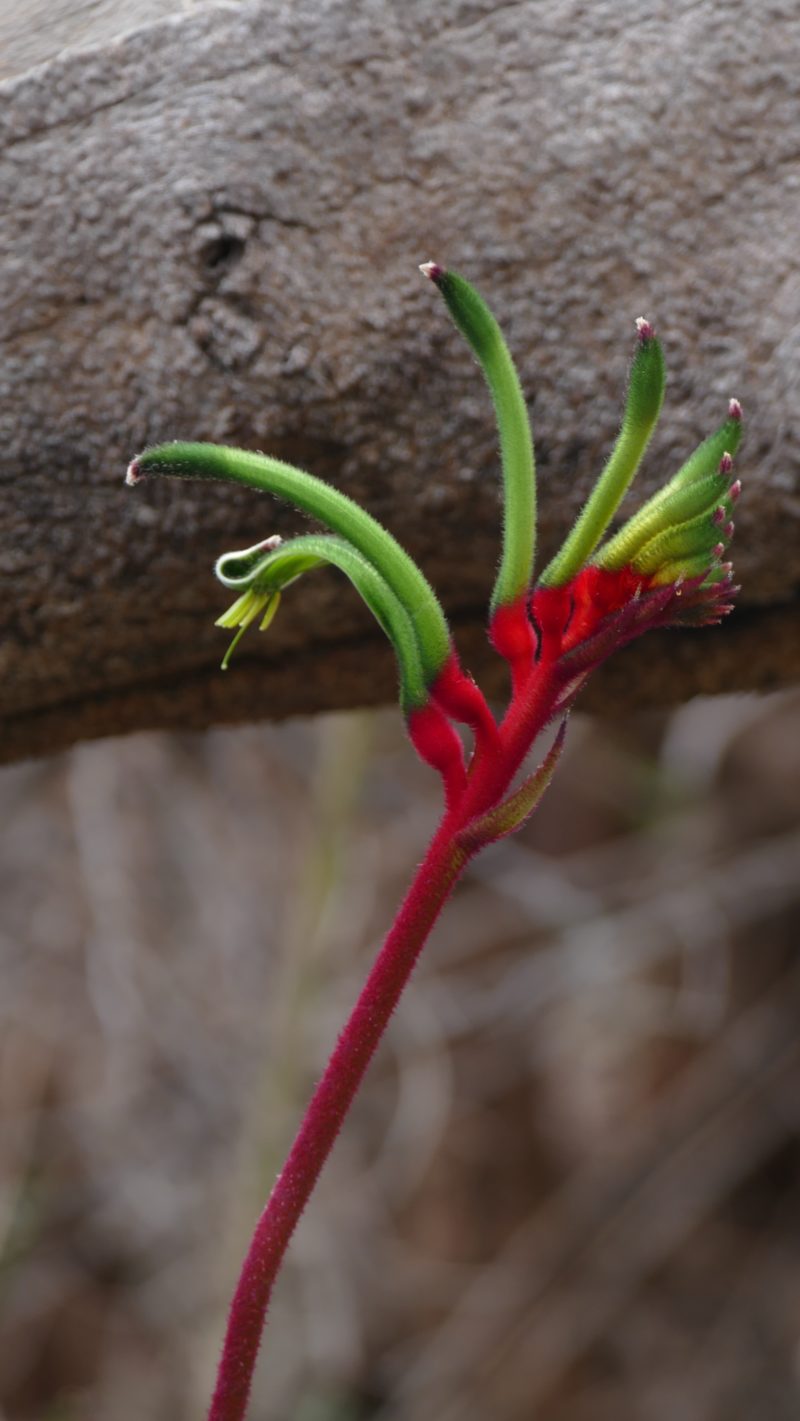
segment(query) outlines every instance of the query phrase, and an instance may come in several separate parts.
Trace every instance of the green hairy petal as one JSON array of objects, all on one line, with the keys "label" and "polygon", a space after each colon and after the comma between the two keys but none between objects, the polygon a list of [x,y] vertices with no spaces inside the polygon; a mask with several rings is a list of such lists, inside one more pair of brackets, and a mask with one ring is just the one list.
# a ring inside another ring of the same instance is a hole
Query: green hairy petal
[{"label": "green hairy petal", "polygon": [[216,577],[225,586],[231,589],[250,587],[253,572],[265,559],[268,553],[282,546],[284,540],[276,535],[245,549],[223,554],[217,561],[214,569]]},{"label": "green hairy petal", "polygon": [[732,456],[736,455],[742,436],[742,420],[739,416],[735,418],[730,417],[713,433],[701,443],[665,487],[664,492],[669,493],[698,480],[716,471],[725,452]]},{"label": "green hairy petal", "polygon": [[478,360],[492,396],[499,433],[504,490],[503,546],[500,566],[491,599],[491,610],[513,603],[530,586],[535,555],[536,523],[536,491],[534,450],[529,418],[518,374],[497,321],[480,295],[462,276],[452,271],[443,271],[431,262],[420,268],[437,286],[457,327],[464,336]]},{"label": "green hairy petal", "polygon": [[693,558],[706,555],[710,561],[713,548],[720,542],[720,529],[711,521],[710,510],[686,522],[668,527],[645,543],[633,560],[632,565],[636,571],[648,574],[655,572],[660,566],[682,558]]},{"label": "green hairy petal", "polygon": [[132,462],[128,477],[130,482],[149,474],[236,482],[282,498],[326,524],[351,544],[385,581],[405,608],[413,623],[426,684],[433,682],[450,652],[450,636],[444,613],[431,587],[415,563],[386,530],[351,499],[319,479],[278,460],[243,450],[210,444],[176,442],[147,449]]},{"label": "green hairy petal", "polygon": [[[264,606],[304,573],[324,565],[335,566],[345,574],[359,593],[394,646],[400,671],[402,708],[407,712],[426,703],[428,698],[414,625],[404,606],[375,567],[350,544],[335,535],[311,534],[296,538],[264,552],[263,543],[240,553],[225,554],[218,560],[215,572],[224,585],[234,589],[246,585],[248,589],[234,606],[251,596]],[[236,625],[222,620],[217,624]],[[226,616],[234,615],[233,607]]]},{"label": "green hairy petal", "polygon": [[683,580],[698,577],[705,575],[706,582],[715,581],[726,575],[724,569],[718,570],[709,554],[702,554],[691,558],[682,558],[666,564],[659,568],[654,578],[654,585],[664,585],[670,583],[679,583]]},{"label": "green hairy petal", "polygon": [[670,493],[671,484],[656,494],[600,549],[595,560],[598,565],[609,571],[616,571],[633,562],[644,546],[666,528],[692,519],[699,514],[711,514],[717,506],[727,504],[726,495],[730,480],[729,475],[717,472],[698,479],[695,483],[677,487]]},{"label": "green hairy petal", "polygon": [[666,375],[662,349],[647,323],[640,323],[640,343],[631,366],[625,411],[619,435],[609,459],[564,545],[542,574],[540,581],[544,586],[561,586],[574,577],[591,556],[614,515],[635,474],[657,422],[663,399]]},{"label": "green hairy petal", "polygon": [[[216,561],[214,572],[219,581],[229,589],[285,588],[306,572],[323,564],[328,560],[318,552],[304,551],[305,538],[297,538],[285,543],[281,540],[268,549],[262,543],[244,551],[224,554]],[[328,535],[320,535],[315,541],[325,542]]]},{"label": "green hairy petal", "polygon": [[730,479],[719,467],[724,454],[735,455],[742,437],[741,408],[736,401],[731,401],[738,414],[728,418],[716,431],[699,445],[670,481],[663,487],[634,514],[600,551],[596,559],[598,565],[610,571],[618,570],[632,561],[642,549],[645,543],[669,525],[684,521],[725,502]]},{"label": "green hairy petal", "polygon": [[[718,582],[727,582],[730,586],[732,569],[731,562],[716,562],[711,564],[706,573],[703,585],[707,587]],[[738,591],[738,588],[731,590]]]}]

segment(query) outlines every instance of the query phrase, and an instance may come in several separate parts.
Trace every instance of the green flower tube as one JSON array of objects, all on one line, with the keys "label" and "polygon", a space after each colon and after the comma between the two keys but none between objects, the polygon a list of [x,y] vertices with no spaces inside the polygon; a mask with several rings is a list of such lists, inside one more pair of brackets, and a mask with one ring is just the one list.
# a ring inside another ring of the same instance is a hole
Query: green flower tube
[{"label": "green flower tube", "polygon": [[536,527],[536,490],[534,450],[529,418],[517,370],[495,317],[477,291],[458,273],[444,270],[433,262],[423,264],[420,269],[438,288],[455,324],[467,340],[481,367],[494,404],[500,441],[504,496],[503,542],[501,560],[491,599],[491,612],[513,603],[526,592],[531,580],[535,555]]},{"label": "green flower tube", "polygon": [[726,455],[732,457],[738,449],[742,435],[742,411],[738,401],[730,400],[728,419],[710,436],[699,445],[669,482],[647,501],[599,551],[596,560],[597,564],[609,570],[618,570],[630,562],[646,542],[667,526],[691,518],[718,503],[728,486],[729,472]]},{"label": "green flower tube", "polygon": [[540,586],[561,587],[575,576],[591,556],[604,534],[636,472],[656,425],[663,400],[666,377],[663,353],[652,327],[643,317],[637,320],[639,345],[630,370],[626,405],[621,429],[609,459],[570,533],[558,553],[548,565],[540,579]]},{"label": "green flower tube", "polygon": [[315,477],[277,459],[247,451],[205,443],[175,442],[146,449],[130,464],[126,478],[130,485],[151,474],[234,482],[270,493],[289,502],[320,520],[350,543],[374,567],[407,610],[414,627],[425,683],[432,684],[450,653],[450,635],[444,613],[427,579],[393,537],[370,515],[347,496]]}]

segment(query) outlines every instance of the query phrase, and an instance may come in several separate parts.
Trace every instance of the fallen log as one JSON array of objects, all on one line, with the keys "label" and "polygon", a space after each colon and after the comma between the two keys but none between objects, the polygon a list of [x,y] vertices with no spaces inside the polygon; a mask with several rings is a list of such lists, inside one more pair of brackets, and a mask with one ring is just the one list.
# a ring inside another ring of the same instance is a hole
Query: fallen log
[{"label": "fallen log", "polygon": [[77,739],[155,726],[193,727],[378,702],[393,694],[392,662],[352,593],[327,573],[289,595],[269,637],[247,636],[227,676],[217,670],[226,639],[212,624],[228,600],[209,573],[220,551],[299,526],[293,514],[272,502],[214,486],[123,488],[125,462],[142,444],[176,437],[218,440],[271,451],[337,483],[382,519],[421,562],[451,613],[469,664],[489,690],[503,681],[481,630],[499,542],[497,457],[489,402],[478,374],[415,264],[430,257],[460,268],[492,299],[521,369],[537,439],[543,557],[559,543],[615,433],[636,315],[656,320],[673,372],[663,418],[635,496],[645,497],[739,395],[747,418],[735,555],[744,594],[729,624],[711,633],[668,633],[630,650],[598,676],[584,704],[613,712],[707,692],[780,686],[798,677],[797,341],[800,318],[797,133],[800,99],[792,65],[800,24],[782,5],[730,6],[645,0],[631,26],[615,0],[587,8],[574,0],[499,6],[486,0],[353,6],[342,0],[299,0],[291,6],[243,4],[179,15],[93,49],[66,54],[1,85],[0,343],[2,347],[0,753],[5,760],[59,748]]}]

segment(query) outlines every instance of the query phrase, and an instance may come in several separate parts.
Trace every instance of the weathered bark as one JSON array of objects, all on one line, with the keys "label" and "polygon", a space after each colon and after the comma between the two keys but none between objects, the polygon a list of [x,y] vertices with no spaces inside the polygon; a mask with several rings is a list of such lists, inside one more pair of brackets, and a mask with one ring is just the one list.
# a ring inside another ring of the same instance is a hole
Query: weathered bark
[{"label": "weathered bark", "polygon": [[297,0],[292,4],[199,9],[96,49],[59,58],[3,86],[0,114],[2,385],[2,757],[10,758],[133,727],[204,724],[376,701],[392,692],[391,664],[353,595],[326,574],[291,593],[268,639],[250,634],[227,677],[216,670],[226,637],[211,624],[227,600],[208,572],[219,551],[297,525],[283,508],[214,486],[122,487],[126,459],[146,442],[176,437],[214,439],[268,449],[338,483],[384,519],[426,567],[462,632],[472,669],[498,683],[479,627],[496,557],[499,507],[490,405],[472,363],[415,263],[430,256],[463,269],[491,298],[518,358],[537,430],[544,554],[558,543],[614,434],[635,315],[656,319],[675,373],[640,491],[645,494],[722,414],[729,393],[742,397],[748,422],[735,553],[744,596],[728,627],[651,639],[600,676],[586,704],[650,703],[702,691],[780,685],[798,674],[797,380],[800,316],[798,132],[800,20],[791,5],[647,0],[632,12],[618,0],[497,3]]}]

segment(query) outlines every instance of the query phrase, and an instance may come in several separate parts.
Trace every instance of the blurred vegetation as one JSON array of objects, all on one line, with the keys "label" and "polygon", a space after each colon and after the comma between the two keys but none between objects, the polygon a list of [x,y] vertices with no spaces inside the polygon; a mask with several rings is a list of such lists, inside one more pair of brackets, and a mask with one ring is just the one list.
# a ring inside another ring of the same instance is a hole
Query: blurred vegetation
[{"label": "blurred vegetation", "polygon": [[[800,754],[797,694],[698,700],[674,713],[610,723],[574,717],[561,771],[531,826],[477,860],[437,930],[297,1237],[273,1304],[252,1421],[637,1421],[794,1421],[799,1412],[800,983]],[[436,819],[438,791],[387,711],[188,737],[142,736],[3,771],[0,870],[0,1414],[8,1421],[185,1421],[204,1414],[229,1296],[251,1226],[364,970]]]}]

